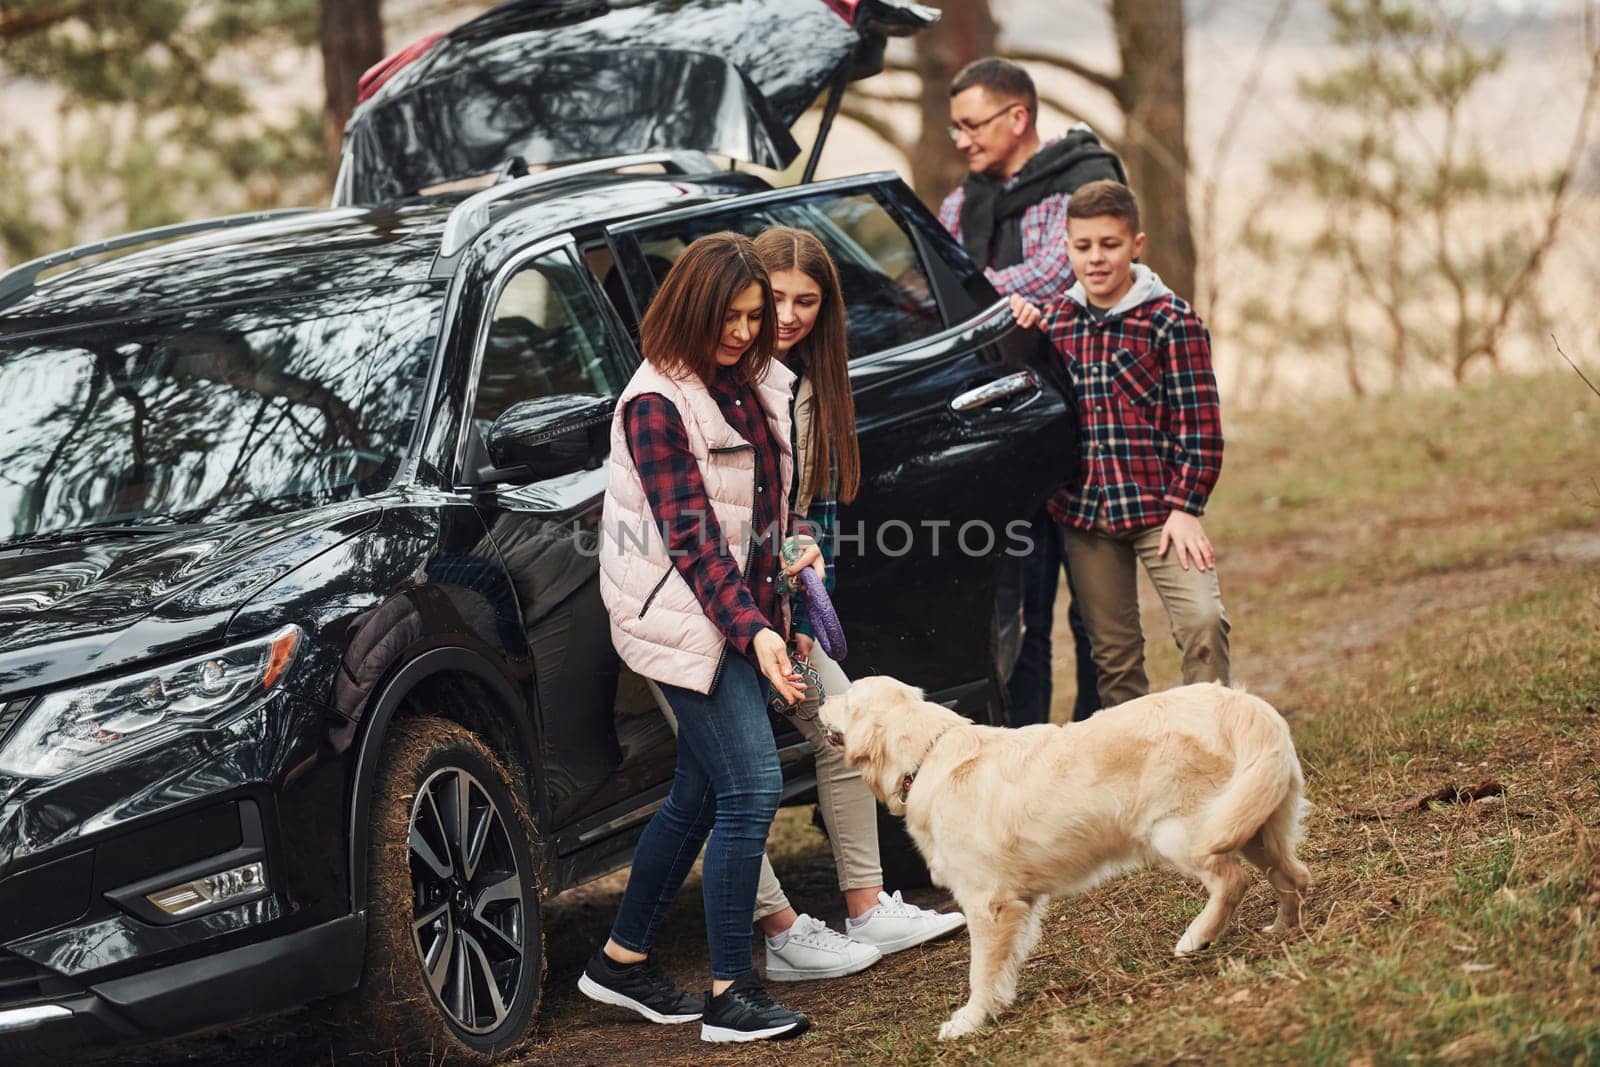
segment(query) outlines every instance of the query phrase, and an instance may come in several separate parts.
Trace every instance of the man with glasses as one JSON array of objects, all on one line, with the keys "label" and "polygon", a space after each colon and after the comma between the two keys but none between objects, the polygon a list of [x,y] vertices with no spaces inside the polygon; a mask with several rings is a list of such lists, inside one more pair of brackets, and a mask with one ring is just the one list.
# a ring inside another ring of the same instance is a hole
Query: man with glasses
[{"label": "man with glasses", "polygon": [[[1121,163],[1085,124],[1077,124],[1063,137],[1042,143],[1037,129],[1037,94],[1031,76],[1018,64],[990,56],[965,66],[952,82],[950,135],[969,166],[970,176],[944,199],[938,216],[1002,294],[1016,294],[1048,307],[1074,282],[1068,254],[1066,225],[1068,197],[1080,185],[1100,178],[1127,182]],[[1009,685],[1012,725],[1049,722],[1052,694],[1051,633],[1059,572],[1066,567],[1059,528],[1044,508],[1032,520],[1032,551],[1022,562],[1024,639]],[[1069,612],[1077,659],[1077,692],[1072,718],[1083,719],[1098,709],[1097,677],[1081,618],[1074,604]]]},{"label": "man with glasses", "polygon": [[1055,300],[1073,281],[1067,254],[1066,205],[1072,191],[1089,180],[1108,179],[1127,182],[1122,165],[1085,124],[1077,124],[1063,137],[1041,143],[1037,125],[1037,94],[1031,77],[1020,65],[991,56],[964,66],[952,83],[950,136],[970,167],[970,176],[945,198],[939,213],[940,221],[958,239],[1002,294],[1017,294],[1039,304]]}]

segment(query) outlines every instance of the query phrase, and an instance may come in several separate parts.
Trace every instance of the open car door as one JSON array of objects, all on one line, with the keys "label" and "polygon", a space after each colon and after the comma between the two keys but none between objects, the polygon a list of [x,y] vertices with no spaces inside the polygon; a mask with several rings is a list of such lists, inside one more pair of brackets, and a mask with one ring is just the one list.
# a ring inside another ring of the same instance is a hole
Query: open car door
[{"label": "open car door", "polygon": [[882,174],[810,184],[688,208],[612,226],[607,233],[634,305],[622,312],[636,322],[671,263],[694,238],[725,228],[752,235],[778,223],[808,230],[824,241],[839,269],[845,300],[852,384],[863,469],[859,498],[840,509],[836,604],[849,638],[847,675],[892,674],[977,717],[994,717],[1002,705],[1001,684],[1009,669],[1002,646],[1006,611],[1015,616],[1015,589],[1009,588],[1030,516],[1056,487],[1071,478],[1077,457],[1076,422],[1043,335],[1015,328],[1011,312],[967,256],[897,176]]}]

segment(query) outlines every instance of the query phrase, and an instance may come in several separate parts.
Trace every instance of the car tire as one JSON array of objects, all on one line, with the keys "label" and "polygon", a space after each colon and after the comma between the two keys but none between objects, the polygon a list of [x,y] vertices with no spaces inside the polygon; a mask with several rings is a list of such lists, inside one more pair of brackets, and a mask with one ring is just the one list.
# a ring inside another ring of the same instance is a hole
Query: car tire
[{"label": "car tire", "polygon": [[368,856],[367,952],[353,1032],[364,1050],[409,1063],[409,1056],[425,1052],[432,1061],[494,1062],[523,1041],[538,1009],[545,963],[536,866],[536,837],[519,787],[501,761],[474,734],[457,724],[432,717],[399,720],[390,730],[374,785]]}]

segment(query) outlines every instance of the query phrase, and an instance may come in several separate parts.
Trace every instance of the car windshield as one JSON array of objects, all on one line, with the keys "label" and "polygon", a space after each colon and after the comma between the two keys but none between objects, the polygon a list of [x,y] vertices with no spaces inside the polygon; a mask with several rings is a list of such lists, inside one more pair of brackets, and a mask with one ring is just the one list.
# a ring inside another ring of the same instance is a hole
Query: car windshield
[{"label": "car windshield", "polygon": [[91,525],[240,517],[371,490],[394,476],[411,439],[437,337],[442,301],[439,287],[416,285],[319,294],[311,299],[196,309],[160,316],[0,339],[0,542]]}]

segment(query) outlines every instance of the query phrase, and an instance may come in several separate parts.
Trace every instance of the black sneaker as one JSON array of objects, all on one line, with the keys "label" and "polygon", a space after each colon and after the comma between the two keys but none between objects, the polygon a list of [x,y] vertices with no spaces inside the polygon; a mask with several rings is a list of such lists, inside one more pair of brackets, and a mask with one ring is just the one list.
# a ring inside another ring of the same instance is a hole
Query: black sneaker
[{"label": "black sneaker", "polygon": [[713,996],[707,992],[700,1039],[711,1042],[744,1042],[768,1039],[780,1040],[799,1036],[809,1030],[810,1020],[805,1014],[791,1011],[776,1003],[762,986],[753,970],[740,975],[721,995]]},{"label": "black sneaker", "polygon": [[681,1024],[701,1018],[703,1006],[701,1001],[684,993],[668,975],[652,960],[631,964],[618,964],[599,950],[591,958],[578,982],[578,988],[587,997],[598,1002],[630,1009],[652,1022],[663,1024]]}]

